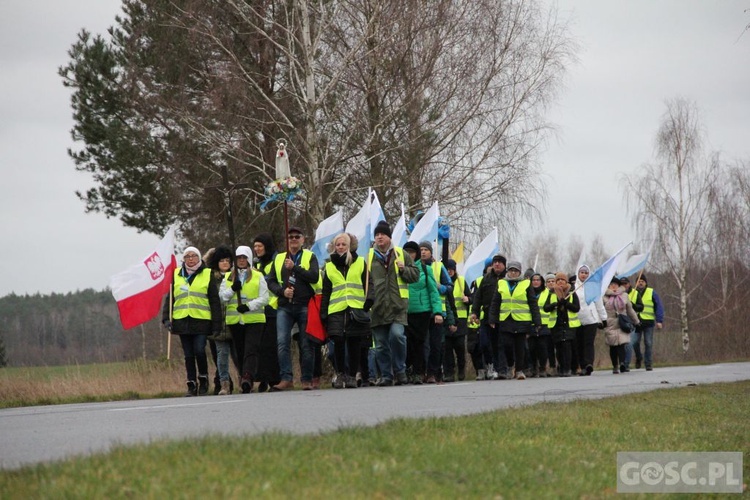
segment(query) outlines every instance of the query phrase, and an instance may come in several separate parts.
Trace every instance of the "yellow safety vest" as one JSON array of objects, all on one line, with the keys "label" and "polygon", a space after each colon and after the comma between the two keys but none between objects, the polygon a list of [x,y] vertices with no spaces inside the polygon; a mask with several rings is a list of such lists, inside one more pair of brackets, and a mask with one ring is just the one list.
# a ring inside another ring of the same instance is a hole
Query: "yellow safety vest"
[{"label": "yellow safety vest", "polygon": [[174,275],[173,294],[174,299],[172,319],[175,320],[190,317],[196,319],[207,320],[211,320],[211,311],[207,293],[212,271],[208,268],[204,268],[200,273],[196,274],[191,283],[181,274],[182,267],[175,269]]},{"label": "yellow safety vest", "polygon": [[311,285],[314,293],[316,295],[322,294],[322,284],[323,280],[322,273],[319,269],[319,277],[317,281]]},{"label": "yellow safety vest", "polygon": [[516,286],[512,293],[511,293],[508,281],[504,279],[498,282],[498,292],[501,294],[502,300],[499,317],[500,321],[505,321],[511,314],[514,320],[531,322],[532,318],[530,308],[528,303],[527,290],[530,285],[530,280],[521,280]]},{"label": "yellow safety vest", "polygon": [[[240,317],[243,324],[260,323],[266,323],[265,313],[262,311],[250,311],[242,314],[237,311],[238,306],[235,293],[227,305],[226,312],[226,324],[231,325],[240,323]],[[260,285],[260,280],[265,278],[261,272],[249,267],[250,279],[245,281],[240,292],[242,303],[244,304],[259,297]],[[226,273],[225,279],[231,288],[230,273]]]},{"label": "yellow safety vest", "polygon": [[541,292],[537,302],[538,303],[542,325],[549,327],[550,321],[550,313],[544,311],[543,307],[546,302],[547,298],[550,293],[549,289],[545,287],[545,289]]},{"label": "yellow safety vest", "polygon": [[[396,275],[399,291],[400,297],[403,299],[409,299],[409,294],[408,285],[402,279],[399,272],[398,266],[394,262],[393,268]],[[404,256],[402,248],[398,247],[393,247],[393,250],[396,255],[396,260],[404,261]],[[371,248],[368,255],[368,268],[372,271],[372,263],[374,256],[375,248]]]},{"label": "yellow safety vest", "polygon": [[[278,297],[273,293],[269,293],[269,301],[268,305],[274,309],[278,309]],[[264,268],[260,269],[260,263],[257,263],[257,269],[262,272],[264,276],[270,272],[273,262],[268,262]]]},{"label": "yellow safety vest", "polygon": [[[442,269],[443,266],[441,262],[435,261],[431,265],[433,273],[438,289],[441,285]],[[447,307],[446,302],[446,294],[440,293],[441,306],[443,312],[446,312]]]},{"label": "yellow safety vest", "polygon": [[[568,320],[570,328],[576,328],[581,326],[580,321],[576,312],[568,310]],[[556,308],[549,313],[549,328],[553,328],[556,324],[557,318],[558,317]],[[550,304],[557,304],[557,295],[550,292]],[[568,299],[569,302],[573,303],[573,294],[572,292]]]},{"label": "yellow safety vest", "polygon": [[365,300],[365,292],[362,283],[362,274],[365,269],[364,258],[358,257],[349,267],[345,278],[332,262],[328,262],[325,267],[326,274],[332,285],[332,289],[328,305],[328,314],[344,311],[349,307],[356,309],[363,309]]},{"label": "yellow safety vest", "polygon": [[[282,272],[282,268],[287,254],[286,252],[278,253],[274,261],[274,265],[276,273],[277,282],[281,285],[283,285]],[[310,267],[311,258],[313,254],[311,251],[305,249],[301,250],[302,254],[300,262],[300,267],[308,271]]]},{"label": "yellow safety vest", "polygon": [[466,285],[465,278],[459,275],[454,283],[454,301],[457,313],[458,318],[468,318],[468,312],[465,304],[463,303],[462,298],[464,294],[464,290]]},{"label": "yellow safety vest", "polygon": [[[475,280],[475,290],[479,290],[481,283],[483,279],[483,275]],[[480,306],[480,311],[479,318],[480,322],[484,317],[485,313],[484,308]]]},{"label": "yellow safety vest", "polygon": [[[641,299],[644,307],[642,311],[638,315],[641,320],[654,321],[655,319],[655,305],[653,299],[653,288],[647,287],[644,291]],[[636,304],[638,291],[634,288],[628,296],[633,304]]]}]

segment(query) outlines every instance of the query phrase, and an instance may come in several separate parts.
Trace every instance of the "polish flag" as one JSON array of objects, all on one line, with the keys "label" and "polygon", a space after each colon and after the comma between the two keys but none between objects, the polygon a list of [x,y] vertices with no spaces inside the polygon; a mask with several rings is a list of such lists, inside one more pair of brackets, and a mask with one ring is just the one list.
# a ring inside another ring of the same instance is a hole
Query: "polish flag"
[{"label": "polish flag", "polygon": [[169,292],[176,263],[174,252],[174,235],[175,227],[172,225],[154,252],[147,256],[139,263],[130,267],[126,270],[113,276],[110,280],[110,288],[117,303],[123,328],[128,329],[135,327],[152,319],[158,315],[160,311],[162,298]]}]

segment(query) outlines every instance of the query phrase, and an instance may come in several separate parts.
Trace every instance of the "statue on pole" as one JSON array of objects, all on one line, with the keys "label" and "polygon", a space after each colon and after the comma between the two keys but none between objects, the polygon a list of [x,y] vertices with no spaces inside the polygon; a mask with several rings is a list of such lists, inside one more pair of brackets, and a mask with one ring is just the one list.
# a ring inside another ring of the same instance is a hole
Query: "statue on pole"
[{"label": "statue on pole", "polygon": [[260,210],[265,210],[270,203],[283,200],[285,230],[287,233],[289,228],[288,215],[288,202],[294,200],[302,191],[302,184],[299,178],[292,176],[290,166],[286,140],[280,139],[276,142],[277,150],[275,161],[275,172],[276,178],[267,185],[265,190],[266,199],[260,205]]}]

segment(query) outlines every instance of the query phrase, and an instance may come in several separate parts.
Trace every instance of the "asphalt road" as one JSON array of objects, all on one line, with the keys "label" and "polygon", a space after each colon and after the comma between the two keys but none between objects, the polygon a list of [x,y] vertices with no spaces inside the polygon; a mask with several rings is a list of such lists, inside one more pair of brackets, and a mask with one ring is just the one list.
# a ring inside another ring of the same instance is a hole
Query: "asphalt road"
[{"label": "asphalt road", "polygon": [[331,431],[343,427],[362,425],[370,426],[398,417],[415,418],[463,415],[543,402],[591,399],[696,384],[706,384],[750,379],[750,363],[731,363],[702,366],[658,368],[651,372],[636,370],[627,374],[614,375],[608,371],[599,371],[588,377],[529,379],[522,381],[475,381],[436,385],[308,391],[224,396],[213,396],[16,408],[0,410],[0,469],[14,469],[25,465],[108,451],[112,446],[145,443],[162,439],[177,439],[214,433],[233,435],[252,435],[274,430],[299,434]]}]

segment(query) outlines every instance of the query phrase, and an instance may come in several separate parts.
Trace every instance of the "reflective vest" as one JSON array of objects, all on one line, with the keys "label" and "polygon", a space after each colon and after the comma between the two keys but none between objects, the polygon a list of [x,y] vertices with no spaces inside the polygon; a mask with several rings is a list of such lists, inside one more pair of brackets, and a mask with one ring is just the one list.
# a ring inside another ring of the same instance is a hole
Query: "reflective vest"
[{"label": "reflective vest", "polygon": [[[581,326],[577,313],[572,311],[568,310],[568,321],[570,328],[576,328]],[[548,321],[549,328],[553,328],[556,324],[557,318],[558,317],[556,308],[549,313],[549,323]],[[555,304],[558,302],[556,293],[550,293],[550,303]],[[573,295],[572,292],[568,299],[569,302],[573,303]]]},{"label": "reflective vest", "polygon": [[530,322],[533,320],[528,302],[527,290],[530,285],[530,280],[520,280],[511,294],[508,281],[504,279],[498,282],[498,291],[501,295],[502,299],[499,318],[502,322],[512,315],[513,320]]},{"label": "reflective vest", "polygon": [[[273,293],[269,293],[269,301],[268,306],[274,309],[278,309],[278,297]],[[262,272],[265,277],[270,271],[273,263],[272,261],[267,263],[265,267],[261,269],[260,267],[260,263],[256,263],[258,270]]]},{"label": "reflective vest", "polygon": [[[277,282],[283,286],[282,271],[287,254],[286,252],[278,253],[274,260],[274,265],[276,273]],[[311,258],[313,254],[311,251],[304,249],[303,248],[299,266],[306,270],[309,270]]]},{"label": "reflective vest", "polygon": [[191,283],[188,283],[187,277],[182,276],[182,267],[175,269],[174,275],[173,294],[174,299],[172,319],[175,320],[189,317],[202,320],[211,320],[211,311],[207,293],[212,271],[208,268],[204,268],[201,272],[195,275]]},{"label": "reflective vest", "polygon": [[332,262],[328,262],[325,267],[326,274],[332,285],[332,289],[328,305],[328,314],[344,311],[349,307],[356,309],[363,309],[365,300],[365,292],[362,283],[362,275],[365,269],[364,258],[358,257],[349,267],[345,277],[336,267]]},{"label": "reflective vest", "polygon": [[319,295],[322,294],[322,284],[323,280],[322,273],[319,269],[319,277],[317,281],[311,285],[314,293],[315,295]]},{"label": "reflective vest", "polygon": [[[431,266],[433,273],[438,289],[441,285],[441,281],[442,271],[443,266],[441,262],[433,261]],[[441,306],[443,312],[446,312],[447,307],[446,302],[446,294],[440,293]]]},{"label": "reflective vest", "polygon": [[[226,312],[226,324],[231,325],[240,323],[244,324],[261,323],[267,322],[263,310],[253,312],[251,311],[242,314],[237,311],[238,305],[235,292],[227,305]],[[259,297],[260,285],[260,280],[264,278],[262,273],[254,269],[247,269],[251,276],[244,283],[240,292],[242,304],[244,304]],[[226,273],[225,279],[231,288],[230,273]]]},{"label": "reflective vest", "polygon": [[[647,287],[644,291],[641,299],[644,307],[642,311],[638,315],[641,320],[651,321],[655,321],[655,305],[653,299],[653,288]],[[638,291],[634,289],[630,291],[629,297],[632,303],[635,304],[637,300]]]},{"label": "reflective vest", "polygon": [[468,318],[468,313],[467,308],[462,299],[466,285],[465,278],[459,275],[454,283],[454,300],[458,318]]},{"label": "reflective vest", "polygon": [[549,327],[550,325],[550,318],[551,314],[545,311],[544,311],[543,307],[550,293],[550,289],[546,288],[541,292],[537,301],[539,308],[541,321],[542,325]]},{"label": "reflective vest", "polygon": [[[401,299],[409,299],[409,294],[408,285],[402,279],[399,272],[398,266],[394,262],[393,268],[396,275],[399,292]],[[399,247],[393,247],[393,251],[396,256],[396,260],[404,261],[403,249]],[[372,263],[374,256],[375,248],[371,248],[368,255],[368,266],[371,271],[372,269]]]}]

